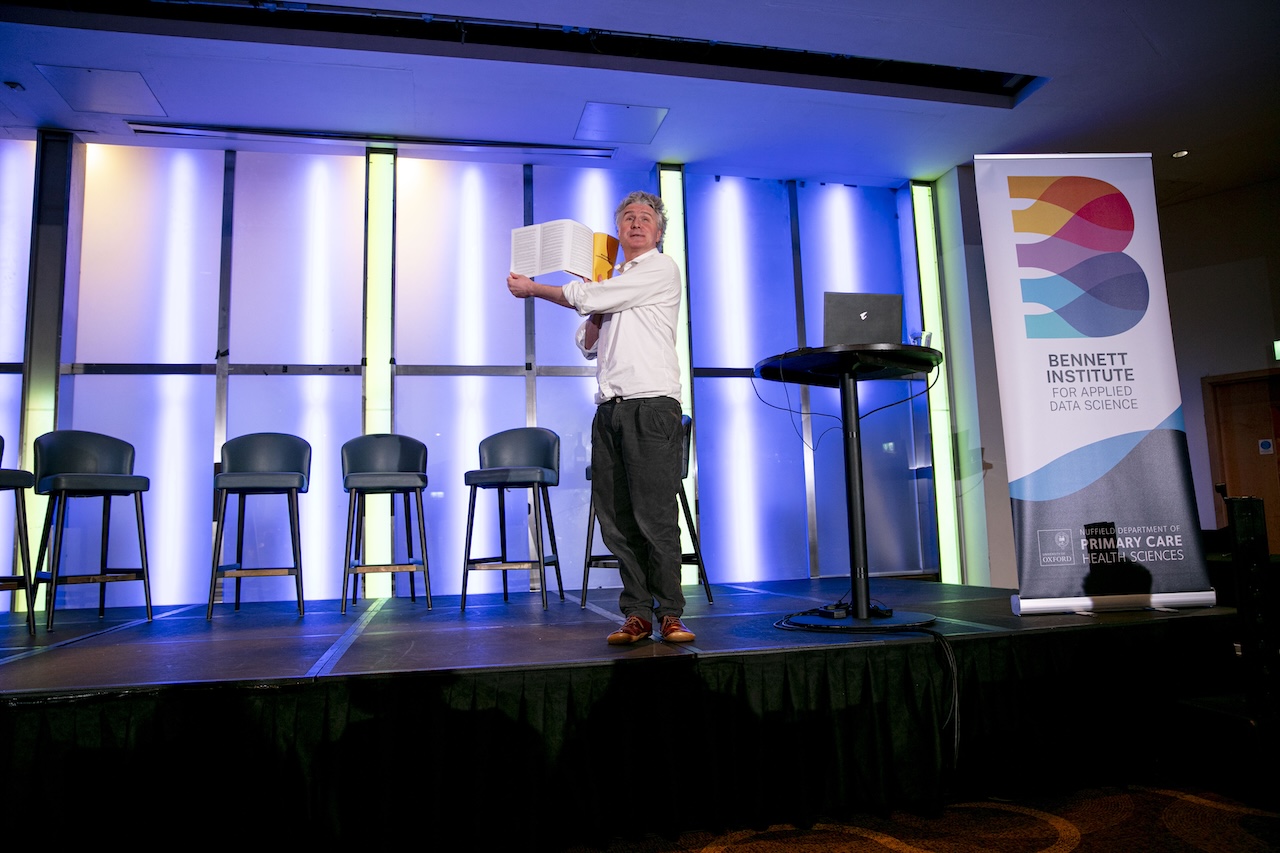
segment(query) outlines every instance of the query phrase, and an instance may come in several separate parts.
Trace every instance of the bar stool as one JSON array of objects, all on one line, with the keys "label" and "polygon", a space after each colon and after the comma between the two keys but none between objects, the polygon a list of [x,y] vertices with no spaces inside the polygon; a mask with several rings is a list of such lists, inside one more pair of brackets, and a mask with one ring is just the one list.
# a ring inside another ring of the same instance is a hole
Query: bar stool
[{"label": "bar stool", "polygon": [[[240,609],[241,580],[245,577],[294,576],[299,616],[305,615],[298,505],[298,494],[307,492],[311,459],[311,447],[305,440],[292,435],[277,433],[254,433],[228,440],[223,446],[221,471],[214,477],[216,518],[210,589],[206,617],[211,620],[218,579],[235,578],[235,611]],[[245,506],[247,495],[280,495],[287,496],[293,562],[292,566],[247,568],[243,564]],[[227,499],[232,493],[238,497],[238,508],[235,563],[221,565]]]},{"label": "bar stool", "polygon": [[[35,491],[49,496],[31,595],[34,601],[41,583],[46,583],[47,630],[53,630],[57,586],[61,585],[99,583],[99,618],[105,616],[105,591],[107,583],[138,580],[143,584],[147,618],[151,620],[152,614],[142,494],[149,489],[149,478],[133,474],[135,449],[126,441],[99,433],[77,430],[56,430],[38,437],[35,442]],[[62,574],[62,545],[68,502],[77,498],[102,498],[103,504],[99,568],[96,574]],[[108,553],[111,498],[131,495],[134,499],[140,554],[140,568],[108,568]],[[49,571],[41,571],[52,534]]]},{"label": "bar stool", "polygon": [[[351,602],[357,601],[359,575],[372,572],[408,572],[411,600],[416,601],[414,570],[422,568],[428,611],[432,608],[422,492],[428,484],[427,469],[428,451],[426,445],[414,438],[392,434],[371,434],[352,439],[344,444],[341,451],[344,488],[350,496],[346,538],[341,613],[346,613],[348,581],[351,581]],[[365,562],[364,518],[365,496],[372,494],[403,495],[406,554],[406,563],[372,564]],[[415,559],[411,527],[410,494],[416,499],[417,527],[421,559]]]},{"label": "bar stool", "polygon": [[[709,605],[714,603],[700,548],[700,542],[685,490],[682,486],[677,491],[693,550],[681,555],[681,565],[697,565],[699,580],[704,589]],[[596,525],[596,509],[592,498],[589,508],[583,575],[583,582],[580,606],[586,608],[589,574],[591,568],[619,569],[618,559],[612,553],[593,555],[594,534]],[[683,438],[682,481],[688,477],[692,426],[691,418],[686,414],[682,418]],[[591,466],[586,467],[586,479],[591,481]]]},{"label": "bar stool", "polygon": [[[547,609],[546,566],[554,566],[561,600],[564,596],[548,488],[559,484],[560,438],[555,432],[545,428],[527,427],[508,430],[488,437],[480,443],[480,469],[466,472],[463,482],[470,487],[461,605],[465,609],[469,571],[479,569],[502,570],[504,601],[508,600],[507,570],[536,570],[539,574],[543,609]],[[533,501],[535,560],[512,562],[508,559],[505,523],[505,490],[512,488],[531,489]],[[500,556],[472,559],[471,554],[477,489],[498,489]],[[550,540],[550,555],[544,551],[541,505],[545,506],[547,529]]]},{"label": "bar stool", "polygon": [[[28,630],[31,635],[35,634],[34,608],[25,502],[25,490],[33,487],[35,481],[32,473],[24,470],[0,468],[0,491],[13,491],[16,518],[15,525],[15,540],[22,573],[15,571],[7,575],[0,575],[0,591],[23,592]],[[3,458],[4,440],[0,435],[0,458]]]}]

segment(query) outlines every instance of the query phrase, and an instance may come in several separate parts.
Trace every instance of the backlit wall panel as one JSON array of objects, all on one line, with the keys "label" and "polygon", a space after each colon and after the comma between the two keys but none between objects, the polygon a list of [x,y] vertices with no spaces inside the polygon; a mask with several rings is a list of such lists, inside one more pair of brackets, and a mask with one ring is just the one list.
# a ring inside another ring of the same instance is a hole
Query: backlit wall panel
[{"label": "backlit wall panel", "polygon": [[701,542],[708,573],[713,583],[808,577],[806,538],[806,508],[802,445],[787,414],[761,405],[752,390],[751,380],[732,378],[694,378],[698,421],[699,501],[701,509]]},{"label": "backlit wall panel", "polygon": [[[23,360],[24,337],[34,184],[35,143],[8,139],[0,141],[0,362],[19,363]],[[6,421],[0,421],[0,429],[5,429],[5,440],[18,448],[17,428],[11,429]]]},{"label": "backlit wall panel", "polygon": [[[222,158],[221,153],[86,145],[85,196],[77,304],[67,306],[65,335],[76,343],[71,357],[78,363],[128,364],[123,375],[69,374],[62,378],[58,426],[100,432],[129,441],[136,449],[135,471],[152,480],[145,496],[153,600],[156,604],[198,601],[207,585],[209,490],[194,485],[210,483],[214,393],[213,376],[149,374],[150,366],[177,363],[212,363],[216,342]],[[72,501],[64,564],[68,571],[83,573],[98,564],[101,501]],[[138,566],[139,559],[133,501],[114,499],[109,558],[113,565]],[[110,585],[107,604],[142,604],[141,584]],[[67,587],[59,593],[71,607],[97,606],[96,588]]]},{"label": "backlit wall panel", "polygon": [[[361,381],[357,374],[338,376],[231,376],[228,388],[227,438],[258,432],[283,432],[305,439],[313,449],[308,493],[298,497],[306,598],[335,600],[340,597],[347,501],[342,485],[340,450],[343,443],[362,434]],[[280,566],[292,563],[286,498],[277,495],[250,497],[246,507],[245,566]],[[242,601],[289,600],[296,597],[292,577],[246,579],[242,585]],[[235,523],[234,501],[229,502],[228,525]],[[233,548],[234,535],[227,540]],[[228,593],[232,584],[224,581]]]},{"label": "backlit wall panel", "polygon": [[693,367],[753,367],[759,359],[796,347],[795,302],[787,193],[783,182],[693,175],[686,177],[687,217]]},{"label": "backlit wall panel", "polygon": [[[797,346],[789,209],[786,187],[781,182],[692,175],[686,178],[691,334],[694,372],[704,368],[752,368],[758,360]],[[710,572],[712,555],[716,555],[713,577],[718,583],[726,574],[737,580],[804,576],[808,573],[802,446],[785,417],[759,402],[750,378],[695,379],[702,540]]]},{"label": "backlit wall panel", "polygon": [[[559,219],[571,219],[585,224],[594,231],[617,236],[614,212],[619,201],[634,189],[657,193],[654,172],[608,170],[596,168],[579,168],[535,167],[533,171],[534,201],[534,221],[539,223]],[[537,299],[535,306],[537,360],[540,365],[595,366],[583,358],[574,341],[575,332],[583,318],[574,311]],[[572,279],[567,273],[553,273],[539,277],[539,281],[550,284],[561,284]]]},{"label": "backlit wall panel", "polygon": [[[807,183],[796,190],[804,277],[804,303],[808,346],[823,346],[823,294],[827,291],[870,293],[903,293],[902,253],[896,191],[883,188],[864,188],[833,184]],[[867,531],[868,559],[872,574],[921,570],[918,476],[913,407],[906,399],[923,388],[922,382],[867,382],[859,385]],[[815,489],[818,520],[819,563],[823,574],[840,574],[849,564],[847,516],[844,499],[844,461],[838,390],[815,388],[810,392],[813,412],[832,416],[815,418]],[[919,329],[918,298],[907,299],[901,340],[906,340],[906,328]]]},{"label": "backlit wall panel", "polygon": [[358,156],[241,153],[237,156],[230,317],[230,359],[233,364],[360,364],[362,350],[365,178],[365,159]]},{"label": "backlit wall panel", "polygon": [[524,306],[506,290],[505,281],[510,265],[510,231],[523,224],[523,179],[521,166],[432,161],[401,157],[397,160],[395,336],[398,365],[519,365],[524,363]]},{"label": "backlit wall panel", "polygon": [[212,363],[216,353],[223,167],[222,152],[101,145],[87,145],[85,203],[75,361],[85,363]]},{"label": "backlit wall panel", "polygon": [[[83,375],[75,377],[75,410],[61,413],[60,427],[101,432],[127,441],[135,447],[135,472],[151,479],[144,500],[153,604],[204,601],[208,591],[212,474],[208,451],[212,443],[214,389],[212,376]],[[86,499],[70,501],[70,522],[64,540],[64,570],[75,573],[88,573],[97,568],[102,501]],[[131,498],[113,498],[109,553],[112,565],[139,566],[134,504]],[[59,607],[97,607],[97,586],[80,585],[61,588]],[[108,606],[141,605],[144,601],[141,583],[108,584]]]},{"label": "backlit wall panel", "polygon": [[[428,485],[425,508],[433,594],[459,595],[461,587],[469,487],[464,484],[465,472],[479,467],[479,441],[496,432],[525,425],[524,379],[520,377],[466,376],[402,376],[397,379],[396,432],[414,436],[428,445]],[[476,557],[497,555],[499,546],[496,491],[482,489],[478,495],[473,553]],[[508,492],[508,528],[512,554],[526,555],[528,538],[524,498],[517,492]],[[468,593],[501,591],[501,575],[496,572],[475,572],[468,587]],[[511,590],[527,589],[527,573],[517,572],[510,574]]]}]

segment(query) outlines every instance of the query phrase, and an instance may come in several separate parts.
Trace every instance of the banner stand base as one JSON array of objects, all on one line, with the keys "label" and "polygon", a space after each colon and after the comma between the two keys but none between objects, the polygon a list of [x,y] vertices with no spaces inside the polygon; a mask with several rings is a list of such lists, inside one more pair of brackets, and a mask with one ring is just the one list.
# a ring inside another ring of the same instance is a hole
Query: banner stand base
[{"label": "banner stand base", "polygon": [[1020,616],[1050,613],[1073,613],[1105,611],[1153,609],[1171,609],[1193,607],[1211,607],[1216,605],[1216,592],[1212,589],[1202,591],[1169,593],[1066,597],[1058,598],[1024,598],[1016,594],[1010,597],[1013,614]]}]

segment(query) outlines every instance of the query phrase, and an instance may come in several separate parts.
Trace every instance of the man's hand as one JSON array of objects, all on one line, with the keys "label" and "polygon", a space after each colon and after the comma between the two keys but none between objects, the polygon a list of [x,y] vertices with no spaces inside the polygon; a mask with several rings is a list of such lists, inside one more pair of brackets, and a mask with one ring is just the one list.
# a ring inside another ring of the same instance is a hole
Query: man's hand
[{"label": "man's hand", "polygon": [[537,297],[564,307],[574,307],[564,298],[562,287],[536,283],[526,276],[512,272],[508,275],[507,286],[512,295],[518,298]]},{"label": "man's hand", "polygon": [[512,272],[507,279],[507,286],[512,295],[518,298],[524,298],[536,295],[535,288],[535,284],[529,277]]}]

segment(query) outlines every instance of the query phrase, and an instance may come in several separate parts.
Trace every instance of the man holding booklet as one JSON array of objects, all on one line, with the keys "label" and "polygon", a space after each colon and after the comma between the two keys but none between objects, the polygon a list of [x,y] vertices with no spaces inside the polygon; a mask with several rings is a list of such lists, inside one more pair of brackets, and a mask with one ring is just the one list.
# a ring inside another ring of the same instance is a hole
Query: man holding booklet
[{"label": "man holding booklet", "polygon": [[537,297],[573,309],[586,318],[577,330],[576,341],[586,358],[597,360],[597,409],[592,428],[592,493],[604,542],[619,560],[623,589],[618,602],[626,622],[607,637],[610,644],[627,645],[650,637],[656,620],[662,640],[688,643],[696,638],[681,622],[685,599],[680,584],[681,550],[676,501],[680,482],[683,443],[676,333],[682,289],[678,264],[657,249],[668,222],[661,197],[638,190],[625,197],[616,209],[615,218],[623,262],[610,279],[573,281],[562,287],[538,283],[514,271],[507,278],[508,289],[516,298]]}]

